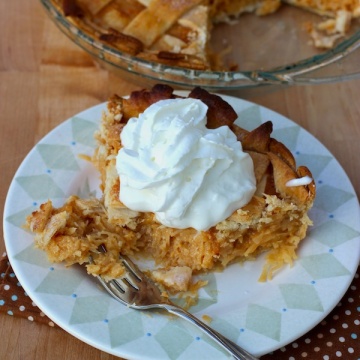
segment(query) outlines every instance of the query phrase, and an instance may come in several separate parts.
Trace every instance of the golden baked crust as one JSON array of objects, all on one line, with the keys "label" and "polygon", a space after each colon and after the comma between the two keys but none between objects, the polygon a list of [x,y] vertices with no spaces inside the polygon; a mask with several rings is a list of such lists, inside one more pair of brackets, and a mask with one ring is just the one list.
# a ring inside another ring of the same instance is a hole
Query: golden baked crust
[{"label": "golden baked crust", "polygon": [[[208,105],[209,126],[215,128],[225,124],[231,127],[245,150],[253,158],[257,187],[257,192],[248,204],[235,212],[229,217],[207,231],[200,231],[190,228],[180,230],[163,226],[155,218],[153,213],[136,212],[125,207],[119,200],[120,181],[115,168],[115,158],[121,146],[120,133],[123,127],[131,117],[136,116],[153,103],[159,100],[177,97],[170,86],[157,85],[152,89],[133,92],[126,100],[115,95],[108,103],[108,111],[104,114],[96,137],[98,145],[92,160],[100,174],[101,186],[104,195],[101,200],[93,199],[86,200],[71,196],[64,206],[58,209],[53,208],[50,201],[28,217],[27,225],[35,234],[36,245],[47,252],[51,261],[65,261],[69,264],[76,263],[86,263],[89,255],[94,254],[94,264],[87,265],[89,273],[113,277],[121,274],[122,269],[117,262],[118,252],[133,256],[139,253],[147,253],[164,272],[175,268],[188,269],[194,273],[227,266],[231,262],[253,259],[263,252],[267,252],[266,263],[259,279],[264,280],[272,277],[273,273],[285,264],[292,264],[296,256],[296,250],[300,241],[305,238],[307,229],[311,222],[307,214],[313,203],[316,193],[314,180],[308,185],[292,187],[286,186],[287,181],[311,175],[310,170],[303,166],[297,167],[294,157],[284,145],[271,137],[272,123],[266,122],[250,132],[245,130],[234,124],[237,115],[229,104],[219,97],[199,88],[194,89],[188,96],[200,99]],[[105,244],[108,251],[105,255],[96,250],[101,244]]]},{"label": "golden baked crust", "polygon": [[209,0],[210,6],[211,16],[214,22],[225,22],[230,21],[237,18],[242,14],[246,12],[253,12],[257,15],[261,16],[270,14],[274,12],[279,8],[281,4],[281,0],[235,0],[237,1],[229,0]]},{"label": "golden baked crust", "polygon": [[83,30],[94,35],[103,41],[130,55],[135,55],[139,58],[165,64],[201,70],[209,68],[209,63],[207,53],[207,46],[209,26],[208,6],[203,6],[204,0],[155,0],[149,1],[125,0],[101,0],[97,1],[87,0],[65,0],[63,4],[64,14]]},{"label": "golden baked crust", "polygon": [[320,15],[330,16],[331,17],[335,17],[337,12],[341,10],[348,11],[351,15],[351,16],[355,18],[360,16],[360,3],[356,0],[324,0],[320,1],[312,0],[286,0],[285,2],[305,9],[316,13]]},{"label": "golden baked crust", "polygon": [[270,14],[278,10],[283,2],[331,18],[315,26],[311,25],[309,31],[316,47],[332,47],[336,41],[347,33],[352,18],[360,17],[360,6],[358,0],[235,0],[95,0],[62,0],[62,7],[65,15],[81,29],[90,34],[125,53],[153,62],[199,70],[213,69],[218,71],[219,62],[216,55],[209,50],[209,41],[213,23],[233,21],[246,12],[252,12],[260,16]]}]

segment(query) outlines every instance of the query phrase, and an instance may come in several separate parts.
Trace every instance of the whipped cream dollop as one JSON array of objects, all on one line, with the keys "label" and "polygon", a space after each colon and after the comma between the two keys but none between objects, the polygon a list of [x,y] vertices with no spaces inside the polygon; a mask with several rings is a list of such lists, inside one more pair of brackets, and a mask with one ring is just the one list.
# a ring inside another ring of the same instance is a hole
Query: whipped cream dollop
[{"label": "whipped cream dollop", "polygon": [[121,132],[122,147],[117,156],[116,165],[120,180],[120,201],[132,210],[155,213],[157,220],[165,226],[182,229],[190,227],[200,230],[206,230],[223,220],[250,201],[256,189],[256,183],[252,159],[247,153],[243,152],[241,144],[228,126],[211,129],[206,128],[206,120],[207,106],[201,101],[194,98],[161,100],[150,106],[137,118],[131,118]]},{"label": "whipped cream dollop", "polygon": [[290,187],[294,187],[299,186],[309,185],[313,180],[310,176],[306,175],[306,176],[299,178],[292,179],[288,181],[287,180],[286,186]]}]

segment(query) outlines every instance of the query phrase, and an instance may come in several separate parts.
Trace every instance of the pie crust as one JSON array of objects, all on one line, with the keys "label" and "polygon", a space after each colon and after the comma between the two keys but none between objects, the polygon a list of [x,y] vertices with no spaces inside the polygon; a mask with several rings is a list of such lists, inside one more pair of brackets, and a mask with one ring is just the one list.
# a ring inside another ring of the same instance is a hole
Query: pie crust
[{"label": "pie crust", "polygon": [[[267,15],[277,11],[282,4],[282,0],[95,0],[63,0],[61,6],[68,19],[85,32],[125,53],[153,62],[199,70],[222,70],[221,55],[212,53],[209,45],[213,24],[221,22],[231,22],[237,20],[242,13],[252,12],[259,16]],[[347,33],[352,19],[360,16],[360,5],[358,0],[284,0],[285,3],[325,16],[326,20],[316,25],[309,23],[308,30],[316,47],[333,47],[336,41]]]},{"label": "pie crust", "polygon": [[[257,187],[256,193],[248,204],[207,231],[198,231],[192,228],[182,229],[169,228],[159,223],[153,213],[132,211],[122,204],[119,199],[120,180],[115,167],[116,155],[121,147],[120,136],[122,129],[131,117],[137,116],[152,104],[160,100],[178,97],[168,85],[156,85],[150,90],[135,91],[127,98],[113,96],[108,103],[107,110],[103,115],[100,127],[95,136],[98,145],[91,160],[99,172],[103,197],[99,199],[81,199],[72,195],[61,208],[54,208],[50,200],[27,217],[27,226],[35,235],[36,246],[46,251],[51,262],[65,262],[69,265],[76,263],[86,263],[88,273],[99,274],[107,278],[116,278],[124,271],[118,260],[118,252],[134,257],[150,256],[155,262],[158,282],[160,274],[166,275],[177,271],[194,274],[224,268],[232,262],[252,260],[265,251],[266,259],[260,280],[264,281],[271,278],[275,272],[286,264],[291,265],[296,258],[296,250],[301,240],[305,238],[307,229],[311,222],[307,213],[312,206],[316,192],[314,180],[309,185],[287,186],[289,180],[313,176],[307,167],[297,165],[291,152],[281,143],[271,137],[272,124],[269,120],[250,132],[233,123],[238,116],[231,106],[221,98],[200,88],[193,89],[188,96],[202,100],[208,107],[208,128],[215,128],[226,125],[231,128],[253,160]],[[173,283],[169,290],[186,290],[187,286],[176,287]],[[108,251],[104,253],[97,250],[103,243]],[[88,264],[89,254],[94,259],[92,264]]]}]

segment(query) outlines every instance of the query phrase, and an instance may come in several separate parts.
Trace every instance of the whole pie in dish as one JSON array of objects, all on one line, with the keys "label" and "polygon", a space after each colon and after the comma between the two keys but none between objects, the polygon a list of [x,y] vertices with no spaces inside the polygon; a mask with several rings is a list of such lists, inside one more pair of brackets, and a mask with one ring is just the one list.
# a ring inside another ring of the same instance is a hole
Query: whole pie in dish
[{"label": "whole pie in dish", "polygon": [[[118,252],[137,258],[145,257],[154,260],[155,266],[151,274],[154,279],[172,291],[186,291],[189,287],[193,274],[222,269],[231,263],[251,260],[265,252],[266,258],[260,280],[265,281],[286,264],[291,265],[296,258],[296,250],[301,240],[305,238],[307,229],[311,222],[307,213],[312,206],[316,191],[310,170],[306,167],[297,165],[291,152],[281,143],[271,137],[272,124],[269,120],[250,132],[236,125],[237,114],[230,105],[221,98],[200,88],[193,89],[186,99],[197,99],[207,106],[207,128],[216,130],[229,128],[241,144],[243,151],[251,157],[256,188],[246,204],[234,211],[224,219],[204,230],[198,230],[192,227],[178,228],[167,226],[160,222],[153,212],[130,209],[120,201],[120,189],[122,178],[117,171],[117,157],[123,145],[120,139],[123,129],[153,105],[162,104],[165,99],[181,99],[168,85],[156,85],[150,90],[135,91],[127,98],[113,96],[109,101],[98,131],[95,136],[98,144],[91,161],[99,171],[103,195],[101,199],[81,199],[72,195],[61,208],[54,208],[50,200],[42,205],[27,218],[27,226],[35,235],[36,246],[46,251],[51,262],[85,263],[89,273],[102,275],[106,278],[116,278],[124,271],[118,260]],[[216,201],[209,204],[200,216],[205,216],[217,205]],[[98,250],[101,245],[106,245],[106,254]],[[88,263],[89,255],[93,256],[93,264]]]},{"label": "whole pie in dish", "polygon": [[[184,67],[198,70],[211,69],[217,70],[221,63],[209,48],[212,26],[216,23],[233,21],[246,12],[252,12],[260,16],[270,14],[276,11],[281,5],[281,0],[160,0],[63,0],[62,7],[65,15],[81,29],[113,47],[142,59],[174,66]],[[309,31],[316,47],[325,48],[331,48],[337,40],[347,34],[352,18],[360,17],[360,6],[357,0],[285,0],[284,2],[318,14],[327,19],[319,24],[309,26]]]}]

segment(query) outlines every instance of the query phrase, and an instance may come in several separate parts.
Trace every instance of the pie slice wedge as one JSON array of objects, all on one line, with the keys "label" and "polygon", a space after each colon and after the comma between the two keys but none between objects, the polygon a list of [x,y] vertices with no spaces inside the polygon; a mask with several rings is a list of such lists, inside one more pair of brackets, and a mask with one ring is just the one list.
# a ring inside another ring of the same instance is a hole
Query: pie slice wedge
[{"label": "pie slice wedge", "polygon": [[[296,258],[296,251],[300,242],[304,239],[308,228],[312,223],[308,215],[315,199],[316,189],[310,170],[304,166],[298,166],[292,154],[283,144],[271,137],[273,124],[269,121],[249,132],[235,124],[237,115],[231,106],[220,97],[200,88],[193,89],[187,97],[201,99],[208,107],[208,125],[215,129],[220,126],[229,126],[253,161],[257,187],[256,192],[249,203],[206,231],[198,231],[192,228],[180,229],[167,227],[158,222],[153,213],[135,211],[127,208],[119,199],[120,179],[116,170],[115,158],[121,147],[120,134],[129,119],[140,114],[151,105],[161,100],[180,97],[168,85],[156,85],[152,89],[135,91],[127,99],[114,95],[109,101],[98,131],[95,135],[98,144],[91,161],[99,172],[103,197],[99,199],[81,199],[73,195],[59,208],[55,208],[50,200],[42,205],[27,218],[27,227],[34,233],[36,246],[46,251],[51,262],[64,262],[69,265],[76,263],[86,263],[87,272],[111,278],[119,276],[123,270],[117,259],[118,252],[135,257],[150,257],[155,263],[154,269],[157,281],[161,282],[162,274],[170,291],[177,291],[181,288],[168,278],[178,271],[195,274],[222,269],[234,262],[241,262],[256,259],[261,253],[266,253],[265,263],[259,279],[265,282],[286,264],[291,265]],[[98,251],[99,245],[106,245],[107,254]],[[88,264],[89,254],[94,258],[93,264]],[[299,182],[296,186],[289,186],[289,181]],[[311,179],[306,184],[300,181],[305,178]],[[189,287],[182,284],[181,291]]]}]

